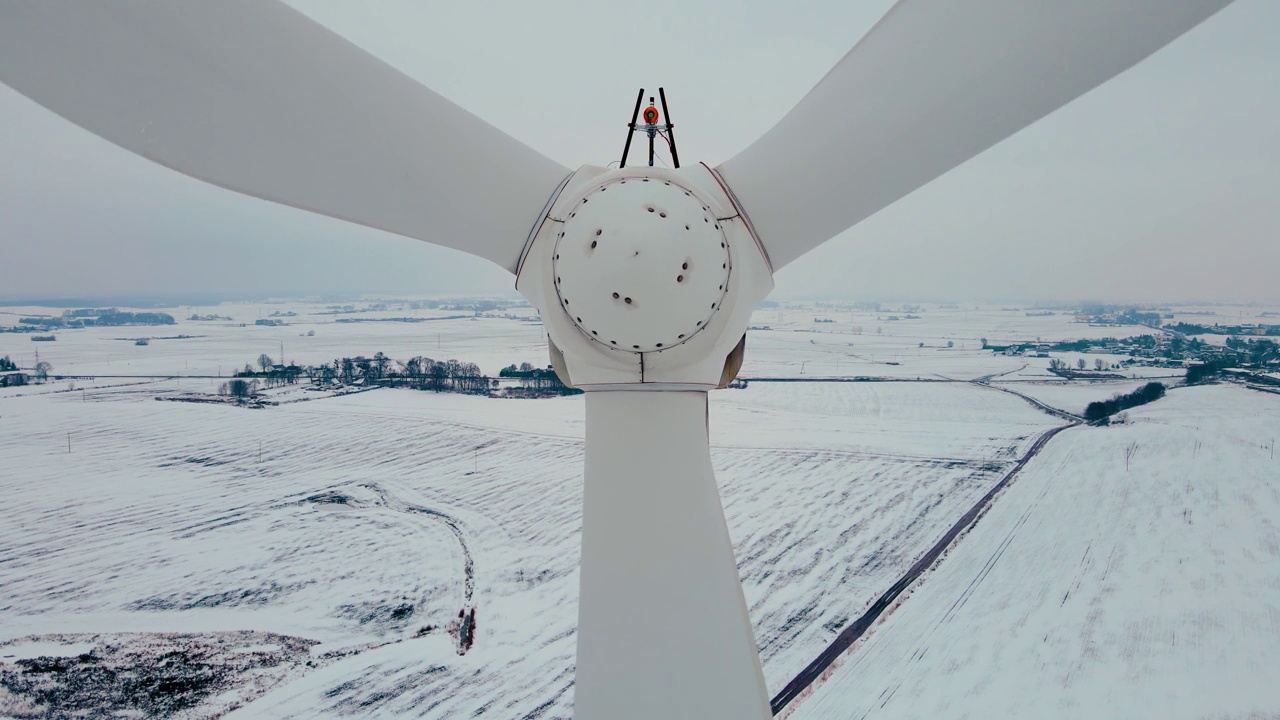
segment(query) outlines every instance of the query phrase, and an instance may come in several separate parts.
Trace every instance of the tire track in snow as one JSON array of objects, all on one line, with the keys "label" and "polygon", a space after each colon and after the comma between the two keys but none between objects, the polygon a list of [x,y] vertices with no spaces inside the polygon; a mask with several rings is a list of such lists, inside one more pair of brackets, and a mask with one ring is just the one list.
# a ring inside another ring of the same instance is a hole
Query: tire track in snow
[{"label": "tire track in snow", "polygon": [[464,572],[464,592],[463,603],[464,607],[470,607],[474,591],[474,562],[461,525],[457,519],[443,512],[404,501],[376,483],[368,483],[361,486],[378,495],[384,507],[396,511],[427,516],[439,521],[451,531],[458,541],[463,558]]},{"label": "tire track in snow", "polygon": [[463,559],[464,589],[462,606],[459,614],[458,637],[458,655],[465,654],[474,644],[474,634],[473,627],[475,615],[475,607],[473,603],[474,585],[474,561],[460,522],[455,518],[443,512],[427,507],[407,502],[376,483],[366,483],[361,486],[376,494],[384,507],[392,511],[425,516],[438,521],[447,527],[457,539]]}]

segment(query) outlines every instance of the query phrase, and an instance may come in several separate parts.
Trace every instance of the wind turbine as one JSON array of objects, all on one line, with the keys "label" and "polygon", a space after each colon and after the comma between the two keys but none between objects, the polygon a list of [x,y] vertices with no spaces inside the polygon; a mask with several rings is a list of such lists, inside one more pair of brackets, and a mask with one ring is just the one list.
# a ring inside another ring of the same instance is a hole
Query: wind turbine
[{"label": "wind turbine", "polygon": [[770,717],[769,700],[709,457],[706,392],[731,380],[741,360],[750,312],[771,291],[773,273],[818,245],[1145,58],[1226,5],[1231,0],[968,0],[901,0],[774,129],[720,167],[564,169],[282,3],[266,0],[179,3],[0,0],[0,81],[82,127],[126,149],[183,173],[241,193],[469,252],[504,267],[544,317],[553,363],[564,380],[587,391],[585,485],[575,715],[580,720],[668,717],[745,720]]}]

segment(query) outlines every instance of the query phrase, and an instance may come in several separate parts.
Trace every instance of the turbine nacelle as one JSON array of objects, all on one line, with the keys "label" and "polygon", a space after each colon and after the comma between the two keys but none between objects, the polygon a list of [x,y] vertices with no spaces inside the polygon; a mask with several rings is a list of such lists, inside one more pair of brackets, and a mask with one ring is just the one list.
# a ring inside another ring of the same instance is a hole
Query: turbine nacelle
[{"label": "turbine nacelle", "polygon": [[727,382],[726,360],[743,339],[753,309],[773,289],[772,275],[767,259],[739,209],[712,171],[701,165],[674,170],[650,167],[609,170],[594,166],[582,166],[565,184],[540,221],[518,270],[517,287],[540,311],[551,342],[553,363],[567,383],[586,389],[711,389]]}]

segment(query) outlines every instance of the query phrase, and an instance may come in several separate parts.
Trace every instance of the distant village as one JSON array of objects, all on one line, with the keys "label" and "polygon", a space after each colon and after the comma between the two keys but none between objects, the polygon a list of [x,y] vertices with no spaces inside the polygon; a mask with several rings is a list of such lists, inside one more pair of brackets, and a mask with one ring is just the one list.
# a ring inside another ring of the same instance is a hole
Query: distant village
[{"label": "distant village", "polygon": [[[1028,342],[1005,345],[993,345],[983,341],[983,348],[1009,355],[1051,357],[1050,353],[1063,352],[1128,355],[1129,359],[1113,364],[1097,358],[1091,368],[1081,358],[1076,368],[1051,363],[1050,369],[1066,377],[1079,377],[1101,371],[1137,365],[1182,368],[1206,364],[1216,370],[1237,369],[1267,373],[1280,371],[1280,343],[1270,338],[1280,337],[1280,324],[1201,325],[1182,322],[1163,324],[1173,315],[1127,309],[1120,311],[1075,314],[1075,321],[1093,326],[1114,327],[1139,325],[1152,328],[1156,333],[1117,338],[1113,337],[1063,342]],[[1222,344],[1206,341],[1198,337],[1204,335],[1223,336]]]}]

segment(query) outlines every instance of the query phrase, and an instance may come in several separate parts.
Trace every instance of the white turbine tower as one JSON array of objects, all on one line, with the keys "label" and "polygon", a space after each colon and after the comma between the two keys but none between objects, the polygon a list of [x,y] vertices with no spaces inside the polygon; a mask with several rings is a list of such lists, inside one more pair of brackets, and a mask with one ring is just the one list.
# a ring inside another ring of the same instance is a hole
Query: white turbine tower
[{"label": "white turbine tower", "polygon": [[744,720],[770,717],[769,701],[709,458],[706,392],[733,378],[751,311],[772,289],[772,273],[823,242],[1138,62],[1228,4],[1230,0],[901,0],[775,128],[720,167],[581,169],[571,173],[285,5],[267,0],[204,2],[99,2],[63,0],[0,0],[0,81],[84,128],[157,163],[230,190],[473,253],[511,271],[546,323],[553,361],[564,379],[586,391],[586,466],[575,716],[580,720],[674,717]]}]

